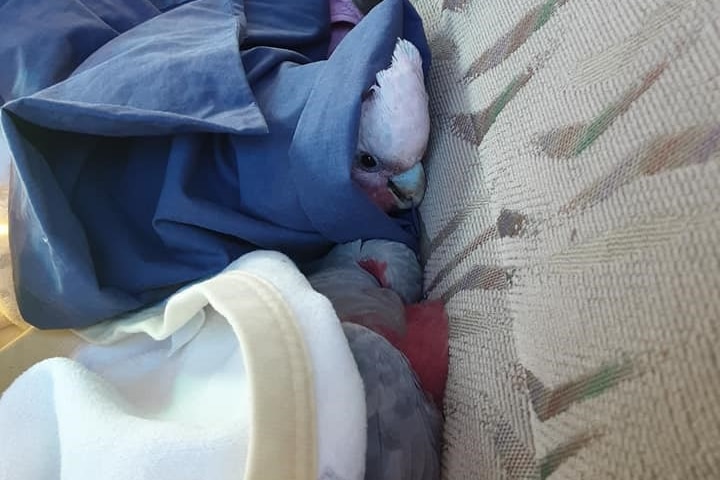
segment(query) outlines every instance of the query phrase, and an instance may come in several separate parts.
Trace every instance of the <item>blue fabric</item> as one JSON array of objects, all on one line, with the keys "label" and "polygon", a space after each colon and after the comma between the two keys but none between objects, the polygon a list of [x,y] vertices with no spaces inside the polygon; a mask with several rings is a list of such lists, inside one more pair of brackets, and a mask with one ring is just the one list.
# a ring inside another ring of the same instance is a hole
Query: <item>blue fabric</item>
[{"label": "blue fabric", "polygon": [[257,248],[277,249],[302,262],[323,255],[334,243],[380,237],[417,247],[417,235],[410,216],[392,218],[379,211],[350,180],[350,164],[356,142],[361,93],[373,83],[375,73],[388,66],[397,37],[407,38],[419,48],[428,68],[429,51],[420,19],[407,0],[384,0],[348,35],[330,59],[325,59],[329,39],[328,0],[189,0],[56,0],[52,1],[0,0],[0,98],[4,102],[2,124],[15,159],[10,202],[10,241],[18,303],[25,320],[40,328],[80,328],[163,299],[185,284],[215,274],[240,255]]}]

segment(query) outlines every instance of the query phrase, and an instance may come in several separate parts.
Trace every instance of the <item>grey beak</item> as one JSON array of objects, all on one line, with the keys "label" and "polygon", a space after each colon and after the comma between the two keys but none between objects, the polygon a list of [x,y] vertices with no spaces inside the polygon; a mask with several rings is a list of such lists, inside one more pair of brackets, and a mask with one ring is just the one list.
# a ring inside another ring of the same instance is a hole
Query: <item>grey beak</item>
[{"label": "grey beak", "polygon": [[396,204],[398,209],[409,209],[418,206],[423,199],[426,187],[426,178],[423,166],[420,162],[404,173],[391,177],[388,181],[388,187],[393,194],[397,198]]}]

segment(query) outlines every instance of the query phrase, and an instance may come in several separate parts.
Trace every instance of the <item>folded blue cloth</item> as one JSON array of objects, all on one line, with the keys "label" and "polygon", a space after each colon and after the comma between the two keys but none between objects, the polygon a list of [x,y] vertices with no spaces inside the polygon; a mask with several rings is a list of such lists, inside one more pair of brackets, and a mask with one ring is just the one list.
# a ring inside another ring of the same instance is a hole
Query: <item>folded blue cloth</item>
[{"label": "folded blue cloth", "polygon": [[185,284],[215,274],[240,255],[257,248],[280,250],[299,262],[319,257],[335,243],[379,237],[417,247],[417,233],[409,216],[391,218],[380,211],[350,181],[350,164],[356,143],[361,93],[373,83],[375,72],[388,67],[397,37],[405,37],[419,47],[428,68],[430,58],[421,20],[407,0],[384,0],[348,35],[329,60],[325,58],[330,40],[328,0],[123,0],[56,0],[52,1],[0,0],[0,99],[4,104],[1,121],[15,160],[10,202],[10,239],[17,297],[21,313],[28,322],[40,328],[84,327],[163,299]]}]

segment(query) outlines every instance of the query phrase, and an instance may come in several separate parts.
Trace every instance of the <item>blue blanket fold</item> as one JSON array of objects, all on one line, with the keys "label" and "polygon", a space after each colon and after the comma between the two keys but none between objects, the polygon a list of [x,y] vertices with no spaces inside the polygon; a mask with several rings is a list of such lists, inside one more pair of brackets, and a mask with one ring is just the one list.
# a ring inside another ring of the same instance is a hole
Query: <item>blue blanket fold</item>
[{"label": "blue blanket fold", "polygon": [[417,235],[409,216],[389,217],[380,211],[350,182],[350,163],[356,142],[361,93],[373,83],[375,72],[388,66],[397,37],[407,38],[419,48],[429,67],[429,51],[419,16],[407,0],[384,0],[349,34],[329,59],[325,59],[329,38],[328,0],[229,0],[161,1],[59,0],[52,2],[0,1],[0,100],[5,101],[1,121],[14,158],[10,205],[10,241],[17,297],[21,313],[28,322],[40,328],[81,328],[163,299],[187,283],[215,274],[240,255],[257,248],[280,250],[299,262],[319,257],[337,242],[369,238],[395,239],[416,249]]}]

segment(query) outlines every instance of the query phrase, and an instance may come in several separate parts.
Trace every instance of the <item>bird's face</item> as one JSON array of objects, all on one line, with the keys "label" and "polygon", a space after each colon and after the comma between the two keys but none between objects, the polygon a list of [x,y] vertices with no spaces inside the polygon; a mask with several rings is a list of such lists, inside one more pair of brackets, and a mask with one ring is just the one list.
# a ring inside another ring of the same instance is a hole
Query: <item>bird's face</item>
[{"label": "bird's face", "polygon": [[426,186],[425,173],[421,162],[425,154],[430,128],[428,98],[424,85],[421,59],[418,51],[410,42],[399,40],[394,52],[392,65],[377,74],[377,84],[371,87],[364,98],[361,107],[358,144],[352,164],[351,175],[354,181],[378,207],[387,212],[409,209],[417,206],[422,201]]},{"label": "bird's face", "polygon": [[[364,190],[373,202],[382,210],[388,212],[408,209],[418,206],[423,198],[426,186],[426,180],[424,170],[420,160],[415,161],[401,162],[383,160],[376,157],[371,153],[360,150],[356,154],[353,161],[352,176],[357,185]],[[408,164],[412,165],[408,168],[401,168]]]}]

